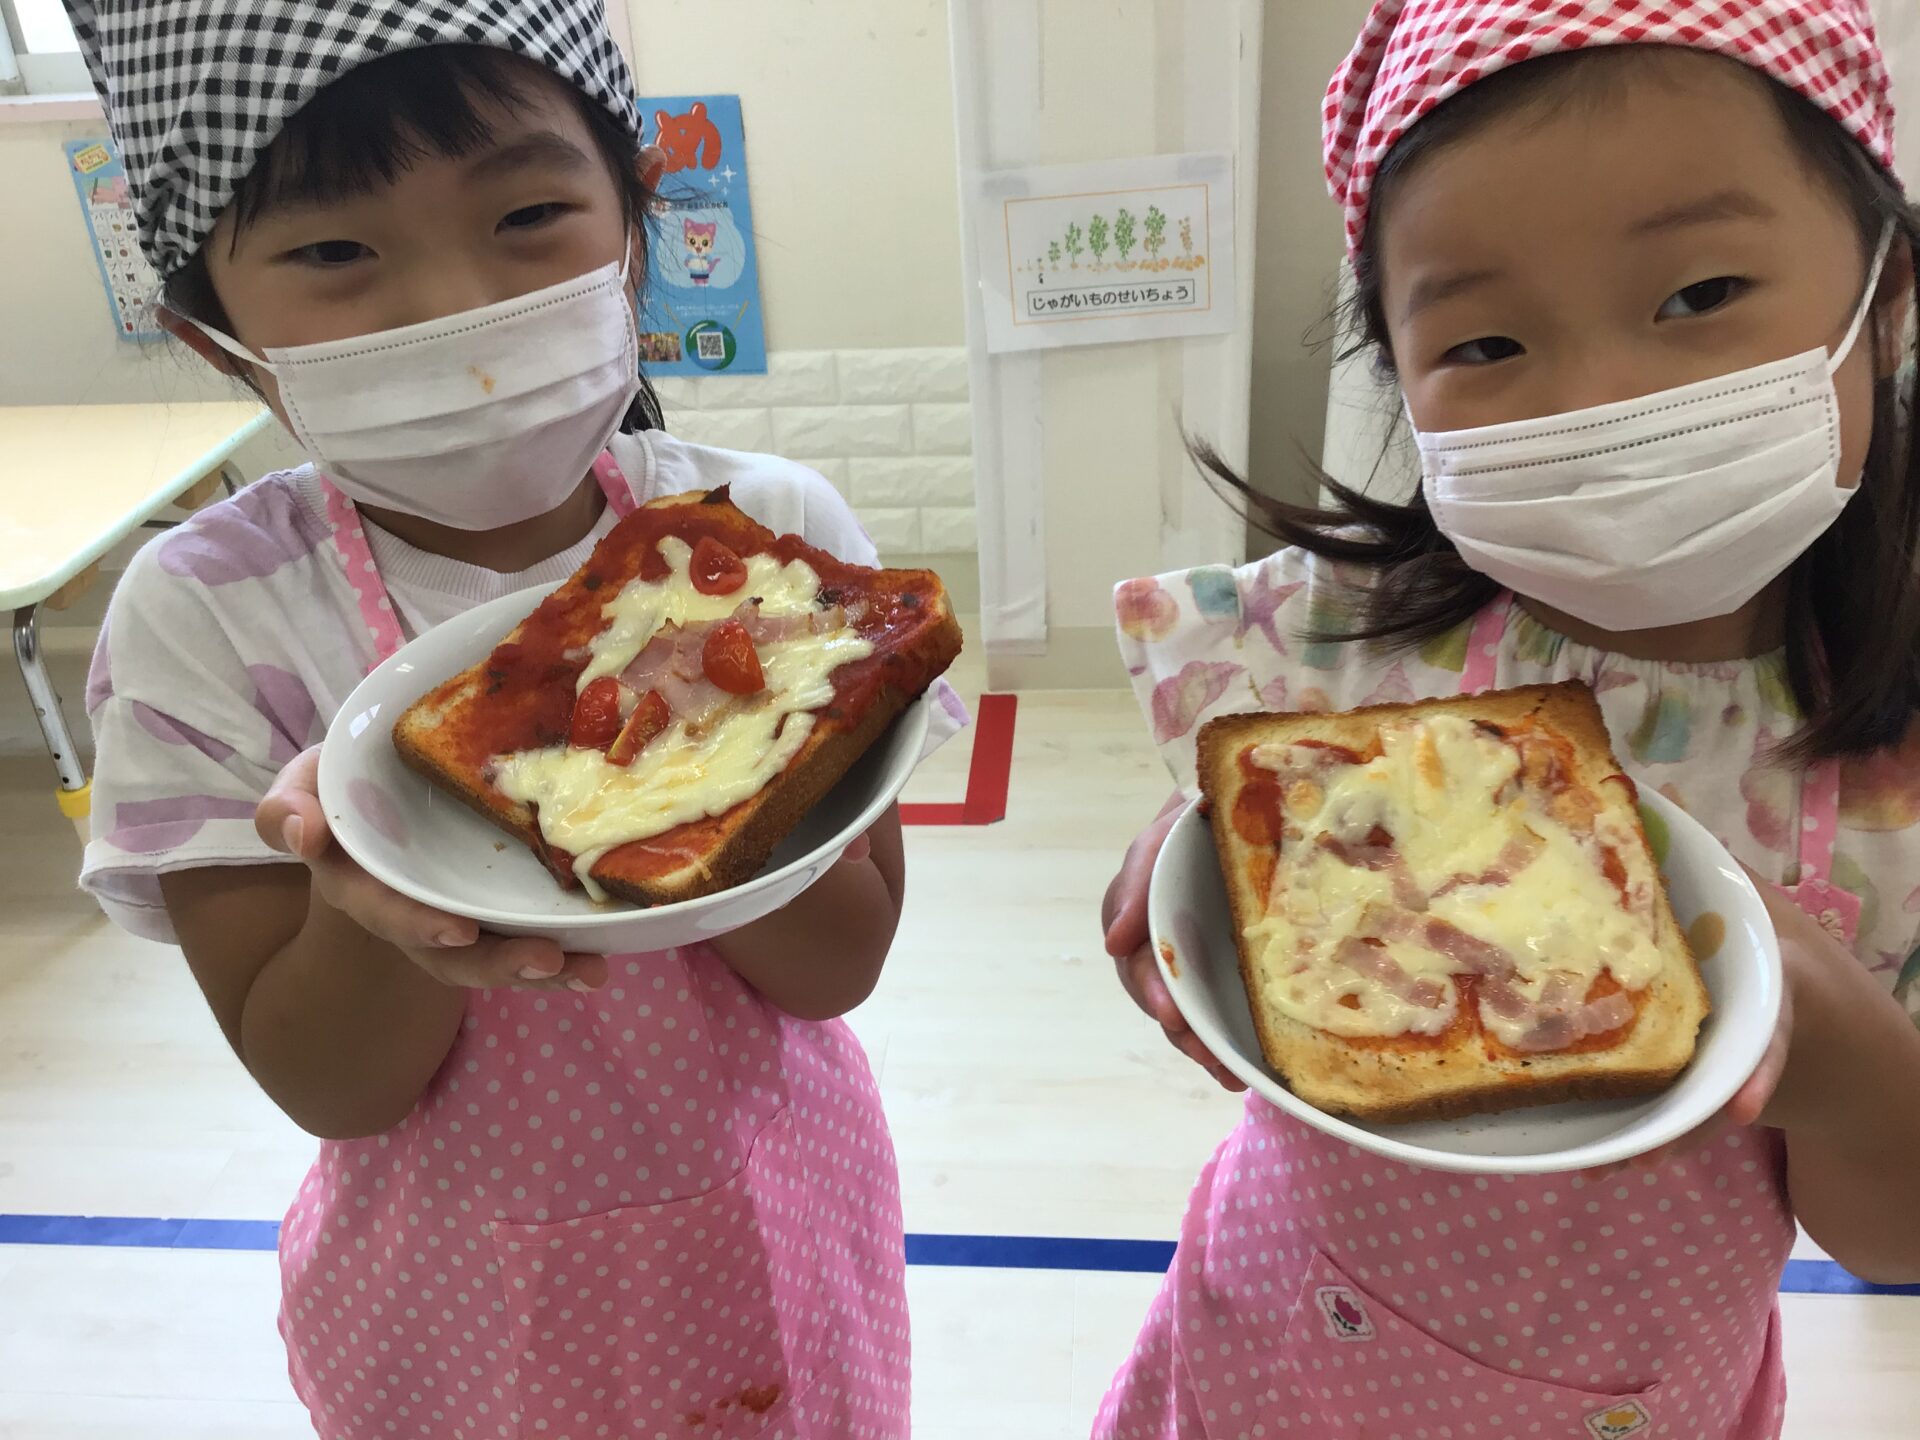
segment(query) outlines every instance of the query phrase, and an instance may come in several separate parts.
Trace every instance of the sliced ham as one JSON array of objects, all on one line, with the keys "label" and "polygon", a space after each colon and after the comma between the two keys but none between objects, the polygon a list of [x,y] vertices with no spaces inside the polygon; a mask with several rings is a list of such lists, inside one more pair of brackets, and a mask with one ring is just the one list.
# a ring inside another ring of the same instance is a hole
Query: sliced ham
[{"label": "sliced ham", "polygon": [[1403,856],[1393,846],[1392,837],[1378,827],[1374,828],[1360,844],[1351,844],[1331,834],[1322,834],[1318,844],[1336,859],[1351,866],[1386,875],[1393,887],[1395,901],[1404,911],[1423,912],[1427,909],[1427,895],[1413,875]]},{"label": "sliced ham", "polygon": [[[1623,992],[1615,992],[1590,1002],[1579,1001],[1577,983],[1557,974],[1549,980],[1531,1023],[1510,1045],[1515,1050],[1531,1053],[1561,1051],[1585,1038],[1606,1034],[1619,1029],[1634,1018],[1635,1010],[1630,997]],[[1572,1002],[1561,1007],[1550,1007],[1546,1002],[1557,986],[1560,992],[1554,998],[1575,997]]]},{"label": "sliced ham", "polygon": [[1404,1001],[1424,1009],[1440,1009],[1446,998],[1445,986],[1430,978],[1414,979],[1380,944],[1349,936],[1336,951],[1338,961],[1361,976],[1381,985]]},{"label": "sliced ham", "polygon": [[674,717],[696,730],[705,727],[732,703],[734,699],[705,678],[701,651],[712,625],[687,626],[667,626],[655,635],[621,674],[620,679],[636,696],[657,689]]},{"label": "sliced ham", "polygon": [[1418,944],[1453,961],[1459,972],[1503,982],[1512,980],[1517,973],[1517,966],[1512,956],[1502,948],[1473,936],[1439,917],[1402,911],[1386,911],[1377,907],[1366,912],[1362,924],[1366,933],[1383,940],[1397,940]]},{"label": "sliced ham", "polygon": [[1464,886],[1478,886],[1493,887],[1507,884],[1534,862],[1546,849],[1546,840],[1532,830],[1523,827],[1520,834],[1509,841],[1488,869],[1476,875],[1458,874],[1449,878],[1435,892],[1435,896],[1442,896]]},{"label": "sliced ham", "polygon": [[810,635],[830,634],[843,628],[850,623],[848,610],[837,605],[797,615],[765,616],[758,605],[750,603],[733,617],[740,620],[757,646],[781,643]]}]

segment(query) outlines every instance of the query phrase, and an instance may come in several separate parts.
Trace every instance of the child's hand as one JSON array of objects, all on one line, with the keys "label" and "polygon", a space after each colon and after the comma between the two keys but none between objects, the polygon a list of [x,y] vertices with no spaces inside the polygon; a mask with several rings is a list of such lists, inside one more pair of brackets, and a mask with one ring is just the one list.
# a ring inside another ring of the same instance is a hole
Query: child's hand
[{"label": "child's hand", "polygon": [[302,754],[280,772],[255,813],[256,830],[268,845],[308,865],[317,895],[373,936],[394,946],[443,985],[471,988],[568,988],[584,994],[604,985],[608,970],[604,956],[565,955],[551,940],[483,936],[474,920],[437,911],[388,888],[366,873],[334,843],[317,795],[318,746]]},{"label": "child's hand", "polygon": [[1788,1066],[1794,1029],[1796,989],[1812,964],[1818,964],[1818,948],[1837,944],[1813,918],[1770,883],[1744,865],[1776,928],[1783,966],[1782,1002],[1774,1030],[1758,1067],[1717,1115],[1686,1136],[1606,1172],[1611,1173],[1623,1168],[1651,1168],[1688,1153],[1697,1152],[1732,1131],[1759,1124],[1780,1125],[1779,1103],[1791,1096],[1781,1094],[1789,1079]]},{"label": "child's hand", "polygon": [[1158,818],[1134,840],[1104,899],[1102,915],[1106,949],[1115,960],[1120,980],[1132,1000],[1160,1025],[1171,1044],[1205,1069],[1226,1089],[1235,1093],[1246,1089],[1200,1041],[1177,1010],[1158,970],[1147,929],[1147,897],[1152,868],[1169,832],[1185,805],[1181,797],[1175,796]]}]

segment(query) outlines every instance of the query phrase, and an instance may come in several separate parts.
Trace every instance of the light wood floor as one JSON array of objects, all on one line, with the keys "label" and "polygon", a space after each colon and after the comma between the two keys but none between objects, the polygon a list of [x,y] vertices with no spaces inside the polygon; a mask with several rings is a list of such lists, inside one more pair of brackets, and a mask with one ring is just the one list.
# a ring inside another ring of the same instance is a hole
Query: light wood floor
[{"label": "light wood floor", "polygon": [[[1123,846],[1168,790],[1130,700],[1118,694],[1036,694],[1022,697],[1009,819],[997,828],[910,830],[911,894],[900,943],[878,996],[855,1017],[879,1075],[902,1161],[909,1229],[922,1232],[1171,1239],[1195,1170],[1232,1121],[1235,1107],[1129,1009],[1099,951],[1094,906]],[[78,848],[52,805],[50,776],[13,677],[0,673],[0,1213],[276,1219],[308,1163],[311,1145],[258,1094],[227,1052],[176,954],[115,932],[72,887]],[[289,1440],[312,1433],[290,1396],[274,1320],[277,1280],[270,1254],[0,1245],[0,1436],[7,1440]],[[1153,1276],[916,1268],[910,1276],[916,1328],[915,1434],[928,1440],[1079,1440],[1155,1286]],[[1794,1296],[1786,1300],[1794,1440],[1911,1440],[1920,1426],[1920,1299]],[[931,761],[909,799],[957,800],[964,789],[968,741]],[[79,668],[61,666],[77,715]]]}]

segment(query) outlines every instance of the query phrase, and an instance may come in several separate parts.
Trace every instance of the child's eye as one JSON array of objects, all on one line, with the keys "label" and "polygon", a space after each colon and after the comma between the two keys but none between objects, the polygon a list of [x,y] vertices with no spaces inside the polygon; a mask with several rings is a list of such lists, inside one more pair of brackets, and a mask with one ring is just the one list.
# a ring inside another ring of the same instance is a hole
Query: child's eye
[{"label": "child's eye", "polygon": [[286,257],[299,263],[325,268],[335,268],[353,263],[372,254],[370,249],[359,242],[340,240],[318,242],[289,251]]},{"label": "child's eye", "polygon": [[500,223],[501,228],[507,230],[523,230],[537,228],[558,218],[571,207],[555,202],[549,202],[521,208],[507,215]]},{"label": "child's eye", "polygon": [[1737,277],[1718,277],[1684,288],[1668,299],[1658,313],[1658,318],[1664,320],[1691,318],[1721,309],[1748,289],[1750,283]]},{"label": "child's eye", "polygon": [[1472,366],[1494,364],[1526,354],[1525,349],[1520,343],[1507,337],[1494,336],[1480,338],[1454,347],[1446,352],[1442,359],[1443,364]]}]

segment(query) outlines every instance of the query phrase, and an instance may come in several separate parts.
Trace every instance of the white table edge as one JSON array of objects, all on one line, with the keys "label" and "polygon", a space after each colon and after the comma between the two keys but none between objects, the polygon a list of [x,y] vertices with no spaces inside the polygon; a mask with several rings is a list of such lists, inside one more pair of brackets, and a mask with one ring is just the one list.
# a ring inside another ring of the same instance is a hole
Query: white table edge
[{"label": "white table edge", "polygon": [[272,413],[263,407],[254,417],[166,481],[123,518],[59,564],[47,576],[11,590],[0,590],[0,612],[14,611],[39,604],[111,550],[136,529],[164,509],[197,479],[229,461],[235,451],[273,422]]}]

